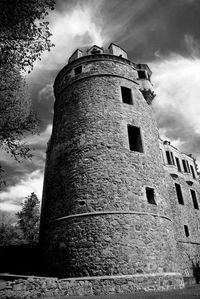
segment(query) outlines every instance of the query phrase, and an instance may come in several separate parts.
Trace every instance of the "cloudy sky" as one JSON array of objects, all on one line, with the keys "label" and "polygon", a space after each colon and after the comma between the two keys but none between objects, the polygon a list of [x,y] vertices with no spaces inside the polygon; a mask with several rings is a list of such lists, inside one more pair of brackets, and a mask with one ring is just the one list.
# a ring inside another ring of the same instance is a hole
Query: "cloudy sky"
[{"label": "cloudy sky", "polygon": [[27,142],[32,145],[34,155],[32,161],[24,161],[19,164],[12,159],[5,153],[0,154],[0,162],[6,171],[5,176],[7,183],[5,188],[0,194],[0,211],[16,212],[20,208],[20,204],[26,196],[34,191],[41,200],[45,157],[46,144],[51,133],[52,125],[54,98],[52,88],[53,82],[57,73],[67,62],[68,58],[76,48],[89,47],[94,44],[107,48],[112,41],[127,50],[129,59],[135,62],[147,63],[153,72],[152,81],[154,85],[156,96],[153,106],[160,130],[161,137],[170,139],[175,146],[187,153],[193,153],[200,165],[200,156],[199,152],[200,146],[200,58],[200,0],[87,0],[57,0],[55,10],[50,12],[49,16],[50,28],[53,35],[52,42],[56,45],[51,51],[43,54],[41,61],[35,63],[34,70],[27,78],[34,107],[41,120],[41,133],[37,136],[27,136]]}]

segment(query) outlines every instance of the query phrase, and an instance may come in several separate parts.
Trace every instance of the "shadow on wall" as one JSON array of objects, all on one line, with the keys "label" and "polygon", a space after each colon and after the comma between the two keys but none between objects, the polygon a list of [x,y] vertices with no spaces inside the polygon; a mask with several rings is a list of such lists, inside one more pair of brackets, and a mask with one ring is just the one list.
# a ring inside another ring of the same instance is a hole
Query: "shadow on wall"
[{"label": "shadow on wall", "polygon": [[13,245],[11,246],[0,246],[0,261],[1,259],[0,266],[0,273],[9,273],[21,275],[41,275],[41,251],[39,247],[40,246],[24,245]]},{"label": "shadow on wall", "polygon": [[192,261],[192,263],[193,275],[195,279],[197,284],[199,284],[200,280],[200,262],[199,261],[195,263]]}]

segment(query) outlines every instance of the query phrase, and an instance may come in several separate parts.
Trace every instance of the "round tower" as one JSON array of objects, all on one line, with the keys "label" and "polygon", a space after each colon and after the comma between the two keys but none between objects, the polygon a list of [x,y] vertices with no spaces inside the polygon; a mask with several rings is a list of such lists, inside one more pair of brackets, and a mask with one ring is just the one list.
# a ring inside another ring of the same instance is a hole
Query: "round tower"
[{"label": "round tower", "polygon": [[43,196],[41,230],[41,242],[45,255],[47,274],[65,277],[102,276],[112,276],[123,277],[127,275],[136,276],[140,275],[141,279],[158,275],[163,278],[168,277],[171,284],[175,286],[180,277],[178,273],[176,248],[166,186],[167,180],[161,161],[158,139],[158,130],[152,111],[151,102],[154,96],[150,80],[151,72],[146,64],[136,64],[127,59],[127,53],[112,43],[109,49],[109,53],[105,53],[102,48],[94,46],[84,55],[79,49],[70,57],[69,62],[58,74],[54,86],[55,97],[54,118],[52,135],[48,147]]}]

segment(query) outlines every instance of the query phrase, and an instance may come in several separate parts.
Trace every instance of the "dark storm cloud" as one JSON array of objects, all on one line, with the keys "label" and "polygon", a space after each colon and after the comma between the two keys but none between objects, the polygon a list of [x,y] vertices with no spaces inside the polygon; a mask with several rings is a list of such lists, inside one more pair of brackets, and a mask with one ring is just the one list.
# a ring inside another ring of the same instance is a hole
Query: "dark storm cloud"
[{"label": "dark storm cloud", "polygon": [[106,16],[104,25],[104,30],[111,30],[117,26],[118,30],[116,33],[114,42],[118,43],[129,52],[129,56],[134,59],[150,61],[155,58],[155,52],[158,51],[163,55],[167,55],[173,52],[188,56],[190,54],[185,44],[185,35],[192,35],[196,41],[200,41],[200,17],[200,1],[172,0],[143,0],[133,1],[112,1],[104,2],[103,12]]},{"label": "dark storm cloud", "polygon": [[52,111],[53,111],[54,98],[53,93],[45,93],[44,90],[48,85],[53,85],[53,81],[56,76],[57,72],[57,70],[51,70],[51,71],[40,69],[41,70],[37,70],[32,74],[28,77],[29,90],[30,90],[33,106],[34,109],[38,116],[40,120],[40,128],[41,132],[45,129],[48,124],[52,123],[53,115]]},{"label": "dark storm cloud", "polygon": [[199,158],[200,140],[200,135],[197,131],[196,133],[194,126],[188,122],[188,121],[184,116],[184,115],[175,109],[170,106],[166,106],[165,109],[161,110],[161,109],[156,111],[157,120],[160,131],[164,130],[164,133],[167,138],[173,142],[178,140],[179,145],[178,148],[184,152],[188,154],[192,153],[195,157]]}]

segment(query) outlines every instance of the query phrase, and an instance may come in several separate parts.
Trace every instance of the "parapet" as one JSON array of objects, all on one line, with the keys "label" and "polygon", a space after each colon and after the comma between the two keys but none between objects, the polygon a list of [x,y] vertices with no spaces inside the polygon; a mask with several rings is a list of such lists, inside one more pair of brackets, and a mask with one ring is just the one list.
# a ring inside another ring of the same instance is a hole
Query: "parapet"
[{"label": "parapet", "polygon": [[128,59],[127,54],[127,52],[122,49],[122,48],[118,46],[113,43],[111,43],[107,51],[104,51],[103,47],[100,47],[96,45],[94,45],[90,48],[84,53],[84,52],[78,49],[71,55],[68,61],[70,63],[75,60],[83,56],[91,55],[108,54],[109,54],[127,59]]},{"label": "parapet", "polygon": [[111,54],[117,56],[122,57],[126,59],[128,59],[127,54],[127,52],[120,47],[116,45],[113,43],[112,42],[108,48],[110,53]]},{"label": "parapet", "polygon": [[75,60],[83,56],[83,52],[80,50],[78,49],[69,57],[68,62],[70,63]]},{"label": "parapet", "polygon": [[[150,79],[152,73],[150,69],[147,64],[139,64],[132,61],[128,59],[127,52],[117,45],[112,42],[108,48],[108,49],[95,45],[94,45],[88,49],[82,49],[84,50],[77,49],[70,57],[67,64],[59,73],[56,78],[54,86],[54,92],[60,91],[60,88],[80,78],[82,78],[92,74],[95,75],[102,72],[104,76],[107,71],[109,75],[113,75],[111,69],[111,64],[106,71],[105,67],[101,70],[101,63],[97,68],[98,61],[109,61],[117,63],[120,63],[120,69],[124,65],[128,66],[129,70],[124,71],[123,75],[129,74],[131,71],[131,80],[135,80],[135,82],[139,87],[139,89],[147,103],[151,104],[155,96],[152,84]],[[95,68],[90,67],[94,62]]]}]

